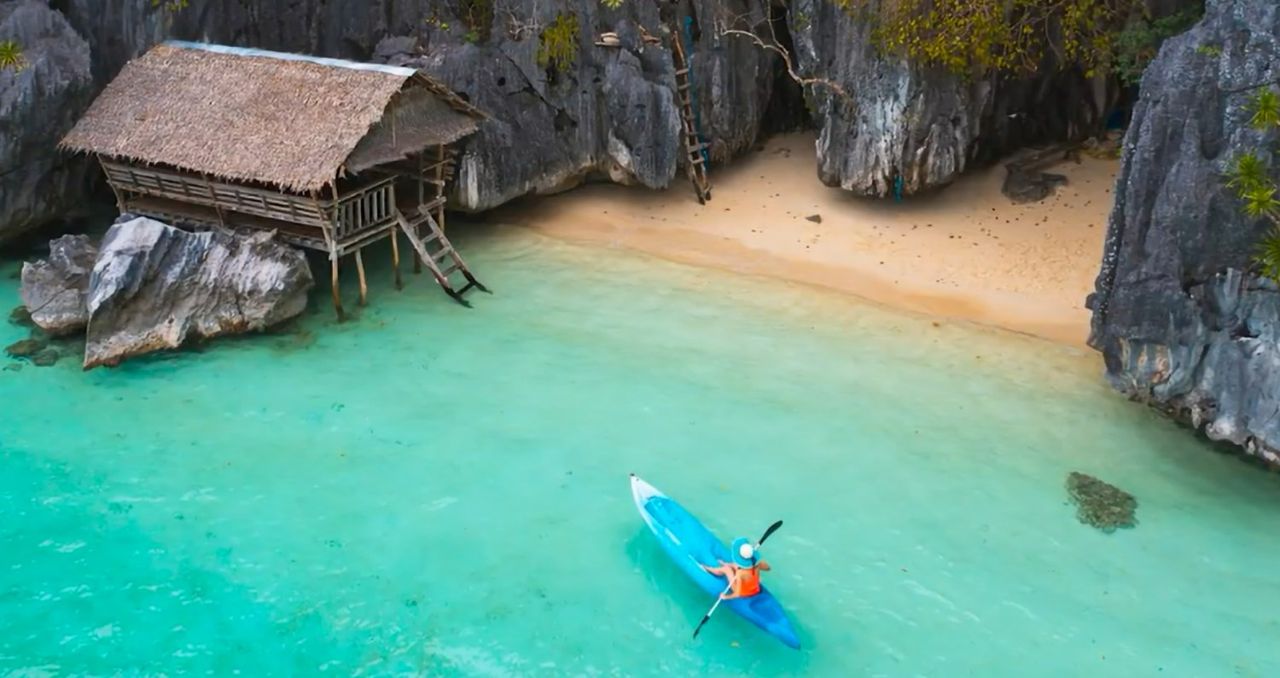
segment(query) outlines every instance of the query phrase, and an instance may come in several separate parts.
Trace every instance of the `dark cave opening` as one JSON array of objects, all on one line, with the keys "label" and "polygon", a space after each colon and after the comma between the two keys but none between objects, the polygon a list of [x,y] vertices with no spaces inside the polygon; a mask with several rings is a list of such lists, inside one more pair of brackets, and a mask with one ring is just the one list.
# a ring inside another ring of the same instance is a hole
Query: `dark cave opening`
[{"label": "dark cave opening", "polygon": [[[766,136],[813,128],[814,124],[805,101],[804,90],[789,74],[783,59],[779,57],[773,62],[773,82],[762,122],[761,135]],[[789,29],[789,3],[778,0],[769,3],[769,26],[778,45],[789,55],[795,55],[794,41]]]}]

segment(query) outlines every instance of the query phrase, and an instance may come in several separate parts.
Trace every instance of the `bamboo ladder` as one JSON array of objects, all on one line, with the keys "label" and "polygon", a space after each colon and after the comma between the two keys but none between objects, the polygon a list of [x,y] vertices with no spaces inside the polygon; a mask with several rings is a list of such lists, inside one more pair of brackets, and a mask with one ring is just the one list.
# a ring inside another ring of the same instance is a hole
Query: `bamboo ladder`
[{"label": "bamboo ladder", "polygon": [[[407,237],[415,252],[447,294],[462,305],[470,307],[470,303],[464,298],[465,293],[474,288],[486,292],[490,291],[476,279],[464,261],[447,238],[429,209],[420,210],[414,217],[407,217],[397,208],[395,214],[398,226]],[[455,289],[450,277],[456,273],[460,273],[466,282],[459,288]],[[425,233],[420,229],[425,224]]]},{"label": "bamboo ladder", "polygon": [[710,184],[707,174],[706,159],[704,152],[710,145],[700,142],[695,124],[691,95],[690,67],[685,54],[680,31],[678,29],[671,31],[673,62],[675,69],[676,93],[681,115],[684,145],[686,150],[686,171],[700,203],[705,204],[710,198]]},{"label": "bamboo ladder", "polygon": [[[452,159],[447,156],[444,146],[439,146],[434,164],[429,167],[423,165],[423,156],[419,157],[419,183],[417,210],[407,215],[396,207],[394,214],[399,229],[407,236],[415,254],[415,273],[421,263],[425,263],[432,275],[447,294],[460,304],[470,307],[470,303],[464,299],[465,293],[474,288],[487,293],[491,291],[477,280],[444,232],[445,185],[452,175]],[[425,189],[425,184],[432,184],[435,188],[435,198],[428,201]],[[399,283],[398,253],[395,249],[395,231],[392,232],[393,254],[397,260],[396,268],[397,284]],[[454,274],[461,274],[464,282],[456,289],[451,279]],[[427,178],[426,173],[433,170],[434,178]]]}]

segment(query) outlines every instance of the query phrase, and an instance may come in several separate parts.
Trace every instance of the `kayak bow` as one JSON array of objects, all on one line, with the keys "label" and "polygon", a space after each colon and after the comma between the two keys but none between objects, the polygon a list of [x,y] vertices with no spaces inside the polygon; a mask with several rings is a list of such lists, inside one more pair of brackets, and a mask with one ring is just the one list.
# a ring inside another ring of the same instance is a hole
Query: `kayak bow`
[{"label": "kayak bow", "polygon": [[[640,514],[666,552],[675,562],[699,587],[712,596],[719,596],[727,584],[725,578],[706,572],[700,565],[715,567],[722,561],[731,562],[732,558],[728,547],[711,533],[702,523],[679,504],[632,473],[631,484],[633,497]],[[799,649],[799,641],[779,602],[763,585],[759,594],[750,597],[725,600],[722,604],[790,647]]]}]

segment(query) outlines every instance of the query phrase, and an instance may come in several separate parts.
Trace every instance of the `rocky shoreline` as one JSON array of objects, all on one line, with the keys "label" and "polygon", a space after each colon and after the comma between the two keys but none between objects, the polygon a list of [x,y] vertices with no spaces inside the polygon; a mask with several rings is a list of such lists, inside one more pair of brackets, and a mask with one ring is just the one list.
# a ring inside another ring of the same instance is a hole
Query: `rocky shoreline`
[{"label": "rocky shoreline", "polygon": [[[50,258],[23,265],[21,295],[30,321],[49,337],[83,334],[85,341],[83,368],[116,365],[127,358],[157,351],[177,349],[191,341],[269,329],[302,314],[314,283],[304,252],[274,240],[272,232],[241,234],[218,230],[191,232],[149,219],[123,217],[108,231],[99,246],[83,235],[67,235],[50,242]],[[34,339],[9,348],[13,357],[34,357],[43,347]]]},{"label": "rocky shoreline", "polygon": [[1253,256],[1268,227],[1265,218],[1250,218],[1223,179],[1239,154],[1276,145],[1280,130],[1259,131],[1250,124],[1249,93],[1275,79],[1280,57],[1280,7],[1268,0],[1209,1],[1204,19],[1190,31],[1168,41],[1143,78],[1140,98],[1124,143],[1122,163],[1100,271],[1090,305],[1093,312],[1090,344],[1103,354],[1108,379],[1115,388],[1138,401],[1148,403],[1216,440],[1227,441],[1270,463],[1280,465],[1280,287],[1254,273]]}]

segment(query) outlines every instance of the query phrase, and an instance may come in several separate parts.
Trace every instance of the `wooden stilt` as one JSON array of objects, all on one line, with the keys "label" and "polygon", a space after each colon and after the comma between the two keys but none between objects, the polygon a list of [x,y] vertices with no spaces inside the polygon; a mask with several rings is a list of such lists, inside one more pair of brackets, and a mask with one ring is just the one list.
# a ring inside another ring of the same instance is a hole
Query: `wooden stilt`
[{"label": "wooden stilt", "polygon": [[[417,186],[419,210],[425,202],[425,175],[424,154],[419,152],[418,157]],[[414,257],[413,274],[420,274],[422,270],[422,260],[416,249],[414,251]],[[411,239],[415,240],[419,238],[417,231],[416,225],[414,225],[415,233],[407,234]]]},{"label": "wooden stilt", "polygon": [[400,268],[400,260],[398,246],[398,232],[393,228],[390,235],[395,288],[398,290],[402,290],[402,282]]},{"label": "wooden stilt", "polygon": [[[437,197],[444,197],[444,177],[446,148],[444,144],[437,145],[436,182],[435,184]],[[440,201],[437,208],[436,219],[437,224],[441,232],[445,232],[444,202]]]},{"label": "wooden stilt", "polygon": [[332,299],[339,322],[345,321],[345,314],[342,306],[339,283],[339,258],[335,253],[331,253],[330,257],[331,261],[331,283]]},{"label": "wooden stilt", "polygon": [[360,250],[356,250],[354,255],[356,263],[359,286],[359,304],[362,308],[367,302],[367,285],[364,267]]}]

